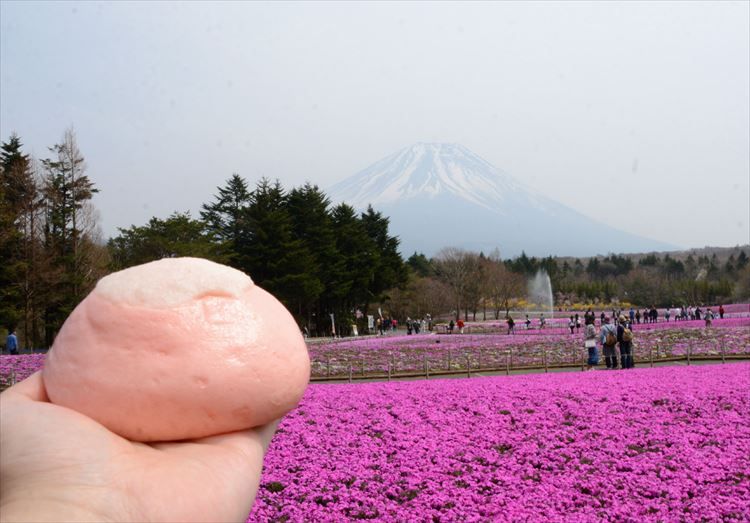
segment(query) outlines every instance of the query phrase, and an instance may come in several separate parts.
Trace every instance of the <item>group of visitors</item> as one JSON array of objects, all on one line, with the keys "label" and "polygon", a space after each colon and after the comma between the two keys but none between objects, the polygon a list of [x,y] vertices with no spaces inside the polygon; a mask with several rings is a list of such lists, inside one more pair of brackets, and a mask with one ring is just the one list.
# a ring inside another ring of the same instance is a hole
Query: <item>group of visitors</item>
[{"label": "group of visitors", "polygon": [[[701,310],[700,306],[686,306],[684,305],[681,307],[674,308],[674,315],[675,321],[701,320],[702,317],[708,324],[715,316],[711,309],[707,308],[705,312]],[[718,311],[719,317],[723,319],[725,312],[723,305],[720,304]],[[665,313],[666,321],[669,321],[670,309],[668,308]],[[711,316],[710,320],[707,316]]]},{"label": "group of visitors", "polygon": [[407,331],[407,335],[418,334],[427,326],[425,319],[420,320],[407,317],[405,324]]},{"label": "group of visitors", "polygon": [[631,324],[626,316],[620,315],[617,319],[617,325],[614,324],[612,318],[605,316],[602,326],[598,335],[594,323],[587,323],[585,333],[585,346],[588,351],[587,365],[589,370],[593,370],[599,363],[599,356],[597,344],[597,337],[602,349],[607,370],[618,370],[618,354],[617,350],[619,345],[619,358],[622,369],[629,369],[634,367],[632,345],[634,337]]},{"label": "group of visitors", "polygon": [[[525,328],[528,330],[532,329],[532,322],[527,313],[526,315],[524,325],[525,323]],[[543,329],[546,325],[546,320],[543,313],[540,315],[539,322],[539,329]],[[512,322],[512,320],[509,315],[507,316],[506,317],[506,321],[510,318]]]},{"label": "group of visitors", "polygon": [[568,324],[568,328],[570,329],[571,335],[579,331],[581,327],[581,323],[580,318],[578,313],[570,316]]},{"label": "group of visitors", "polygon": [[[645,324],[658,322],[658,311],[655,306],[652,305],[650,308],[644,308],[642,313],[640,310],[634,310],[631,306],[629,313],[631,325],[632,323],[640,324],[641,322]],[[669,310],[668,308],[665,317],[668,322],[669,320]]]},{"label": "group of visitors", "polygon": [[453,319],[451,319],[448,325],[447,333],[449,334],[453,334],[453,332],[457,327],[459,333],[463,335],[464,331],[465,323],[460,317],[455,323]]},{"label": "group of visitors", "polygon": [[398,322],[394,317],[393,319],[388,316],[383,317],[378,317],[376,320],[376,327],[380,336],[382,336],[389,332],[395,332],[398,327]]}]

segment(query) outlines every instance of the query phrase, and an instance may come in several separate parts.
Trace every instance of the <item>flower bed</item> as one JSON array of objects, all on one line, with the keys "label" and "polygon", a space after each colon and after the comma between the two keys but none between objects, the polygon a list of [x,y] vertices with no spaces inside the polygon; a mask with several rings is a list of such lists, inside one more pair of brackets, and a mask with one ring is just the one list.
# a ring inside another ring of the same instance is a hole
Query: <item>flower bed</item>
[{"label": "flower bed", "polygon": [[[548,335],[553,334],[569,334],[569,317],[556,317],[547,321],[547,325],[541,329],[537,318],[532,321],[531,327],[527,329],[522,319],[514,318],[516,322],[515,330],[518,333]],[[672,328],[676,325],[683,327],[705,327],[705,319],[677,321],[672,317],[667,322],[661,314],[656,323],[636,323],[632,326],[634,330],[647,330],[663,328]],[[465,334],[507,333],[507,321],[497,321],[489,320],[485,322],[469,322],[465,328]],[[750,315],[746,312],[726,313],[724,319],[719,319],[718,314],[713,321],[713,325],[724,325],[731,326],[737,324],[750,325]],[[600,318],[597,314],[596,320],[597,329],[601,326]],[[444,326],[439,332],[446,334]],[[583,327],[583,318],[581,318],[581,331]]]},{"label": "flower bed", "polygon": [[[510,370],[527,367],[562,366],[581,365],[585,355],[582,332],[571,335],[567,330],[560,334],[531,334],[520,331],[517,335],[495,334],[436,335],[432,334],[392,336],[323,341],[308,345],[311,357],[313,378],[348,378],[350,371],[353,377],[376,376],[399,375],[475,372],[483,369]],[[685,357],[688,352],[694,357],[733,357],[750,354],[750,318],[733,318],[713,323],[716,327],[705,329],[702,322],[686,322],[636,326],[633,349],[636,364],[648,364],[653,361]],[[14,375],[16,380],[22,379],[43,366],[44,354],[14,356],[0,355],[0,390],[8,385]]]},{"label": "flower bed", "polygon": [[750,363],[720,365],[475,379],[310,386],[300,406],[284,419],[268,453],[261,488],[249,521],[335,521],[357,519],[400,521],[572,520],[581,521],[748,521],[750,511]]},{"label": "flower bed", "polygon": [[[521,332],[515,335],[490,334],[390,336],[320,343],[310,346],[313,377],[348,377],[350,372],[355,377],[365,375],[386,375],[389,371],[393,374],[422,374],[441,372],[468,372],[469,370],[570,365],[580,365],[584,356],[583,333],[570,334],[566,332],[561,334],[532,334]],[[692,356],[711,357],[750,355],[750,318],[733,318],[714,323],[715,327],[706,330],[703,322],[686,322],[635,326],[634,357],[637,364],[685,356],[689,350]]]},{"label": "flower bed", "polygon": [[43,367],[45,354],[22,354],[20,355],[0,355],[0,390],[2,390],[11,384],[12,381],[21,381]]}]

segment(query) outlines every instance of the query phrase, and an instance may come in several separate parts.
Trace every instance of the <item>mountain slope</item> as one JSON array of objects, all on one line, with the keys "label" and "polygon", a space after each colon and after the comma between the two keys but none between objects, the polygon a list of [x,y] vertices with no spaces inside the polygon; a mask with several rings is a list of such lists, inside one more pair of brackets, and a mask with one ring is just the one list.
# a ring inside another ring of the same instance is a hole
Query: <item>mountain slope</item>
[{"label": "mountain slope", "polygon": [[361,210],[369,204],[391,218],[392,231],[401,238],[401,251],[408,254],[416,250],[431,256],[444,246],[455,246],[488,252],[498,248],[504,257],[518,255],[522,250],[531,255],[565,255],[582,256],[611,252],[670,250],[673,246],[620,231],[595,221],[536,192],[460,145],[419,143],[397,152],[331,187],[328,193],[334,202],[345,202]]}]

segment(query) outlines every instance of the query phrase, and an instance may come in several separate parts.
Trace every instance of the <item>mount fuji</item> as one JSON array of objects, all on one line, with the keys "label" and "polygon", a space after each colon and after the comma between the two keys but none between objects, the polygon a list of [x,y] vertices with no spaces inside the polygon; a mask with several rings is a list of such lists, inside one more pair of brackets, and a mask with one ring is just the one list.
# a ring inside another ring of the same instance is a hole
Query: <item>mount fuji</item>
[{"label": "mount fuji", "polygon": [[[401,238],[401,252],[407,255],[417,250],[431,256],[444,247],[453,246],[488,253],[497,248],[503,257],[515,256],[523,251],[530,255],[590,256],[595,254],[674,250],[674,246],[621,231],[596,221],[533,190],[459,144],[419,143],[396,152],[354,175],[332,186],[328,192],[333,202],[344,202],[362,211],[370,205],[390,218],[391,232]],[[593,192],[587,197],[595,197]]]}]

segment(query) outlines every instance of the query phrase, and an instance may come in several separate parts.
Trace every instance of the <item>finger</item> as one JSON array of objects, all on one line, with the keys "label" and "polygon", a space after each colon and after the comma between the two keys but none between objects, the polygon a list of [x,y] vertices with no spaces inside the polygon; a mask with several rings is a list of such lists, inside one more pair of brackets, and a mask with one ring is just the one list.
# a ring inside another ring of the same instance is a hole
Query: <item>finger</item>
[{"label": "finger", "polygon": [[27,378],[17,383],[2,393],[5,394],[17,394],[35,401],[45,402],[49,402],[49,398],[46,391],[42,377],[42,371],[38,371]]},{"label": "finger", "polygon": [[277,419],[265,425],[248,430],[204,438],[198,441],[200,442],[238,450],[242,452],[247,452],[249,444],[254,448],[260,444],[264,454],[266,452],[281,420]]},{"label": "finger", "polygon": [[213,486],[213,490],[221,493],[223,516],[217,516],[216,521],[244,521],[247,517],[258,490],[261,479],[264,456],[278,424],[278,420],[264,426],[232,433],[183,442],[151,444],[152,448],[178,458],[180,463],[196,463],[206,468],[192,468],[180,467],[183,480],[189,480],[190,471],[198,471],[200,477],[191,479],[196,485]]},{"label": "finger", "polygon": [[235,432],[202,438],[190,441],[176,442],[153,443],[149,445],[158,450],[185,454],[202,453],[207,449],[214,449],[229,450],[235,453],[239,453],[252,462],[261,460],[267,449],[275,432],[280,420],[276,420],[263,426]]}]

